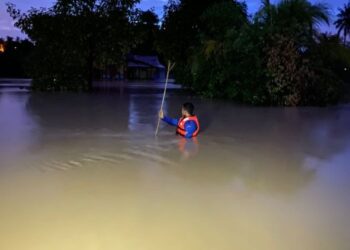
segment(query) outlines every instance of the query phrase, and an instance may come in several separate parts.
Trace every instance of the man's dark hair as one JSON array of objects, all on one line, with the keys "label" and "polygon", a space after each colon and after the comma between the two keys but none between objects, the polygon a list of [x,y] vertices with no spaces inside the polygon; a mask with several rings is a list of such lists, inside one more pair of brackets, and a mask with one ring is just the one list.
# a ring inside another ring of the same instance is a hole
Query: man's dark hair
[{"label": "man's dark hair", "polygon": [[194,115],[194,105],[192,103],[188,102],[187,102],[183,104],[183,109],[186,111],[192,116]]}]

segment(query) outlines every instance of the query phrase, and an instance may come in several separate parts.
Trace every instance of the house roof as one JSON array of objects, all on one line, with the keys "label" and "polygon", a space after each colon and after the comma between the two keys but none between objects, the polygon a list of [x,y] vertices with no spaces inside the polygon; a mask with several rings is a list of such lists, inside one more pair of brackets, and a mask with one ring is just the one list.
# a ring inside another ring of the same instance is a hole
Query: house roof
[{"label": "house roof", "polygon": [[165,66],[160,63],[158,57],[156,56],[147,56],[135,55],[131,55],[128,60],[128,67],[142,67],[146,68],[150,67],[162,69],[165,69]]},{"label": "house roof", "polygon": [[149,68],[150,66],[145,64],[134,62],[128,62],[128,67],[131,68]]}]

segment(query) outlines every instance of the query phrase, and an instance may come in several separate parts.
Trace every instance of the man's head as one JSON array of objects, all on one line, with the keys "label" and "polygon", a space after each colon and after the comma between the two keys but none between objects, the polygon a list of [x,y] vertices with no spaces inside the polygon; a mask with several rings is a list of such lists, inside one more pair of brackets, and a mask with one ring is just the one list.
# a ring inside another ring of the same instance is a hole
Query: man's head
[{"label": "man's head", "polygon": [[194,105],[192,103],[188,102],[187,102],[183,104],[182,107],[182,115],[187,117],[189,116],[193,116],[194,114]]}]

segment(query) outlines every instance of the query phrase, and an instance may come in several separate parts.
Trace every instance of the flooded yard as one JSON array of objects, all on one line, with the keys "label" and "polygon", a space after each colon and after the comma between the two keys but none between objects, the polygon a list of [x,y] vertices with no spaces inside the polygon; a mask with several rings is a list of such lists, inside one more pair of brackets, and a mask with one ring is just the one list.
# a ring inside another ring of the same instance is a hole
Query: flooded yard
[{"label": "flooded yard", "polygon": [[185,140],[175,135],[174,128],[162,124],[158,137],[154,136],[162,95],[155,93],[97,93],[85,94],[63,93],[58,94],[9,91],[0,91],[0,249],[13,250],[125,250],[254,250],[344,250],[349,249],[350,215],[350,105],[324,108],[277,108],[240,106],[226,101],[212,101],[172,93],[167,97],[165,112],[171,116],[178,117],[182,102],[192,101],[202,125],[202,132],[196,140]]}]

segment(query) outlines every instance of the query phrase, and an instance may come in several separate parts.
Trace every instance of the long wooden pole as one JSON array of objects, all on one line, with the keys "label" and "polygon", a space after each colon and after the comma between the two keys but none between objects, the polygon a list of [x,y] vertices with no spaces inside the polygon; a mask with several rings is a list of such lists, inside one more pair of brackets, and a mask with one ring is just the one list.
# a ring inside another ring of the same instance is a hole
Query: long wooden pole
[{"label": "long wooden pole", "polygon": [[[168,61],[167,73],[166,78],[164,90],[161,104],[160,111],[164,110],[163,109],[164,104],[167,90],[167,87],[169,79],[170,71],[174,68],[175,64],[174,62],[172,65],[170,61]],[[160,120],[161,120],[159,116],[158,118],[158,122],[155,134],[156,137],[158,134],[160,124]]]}]

